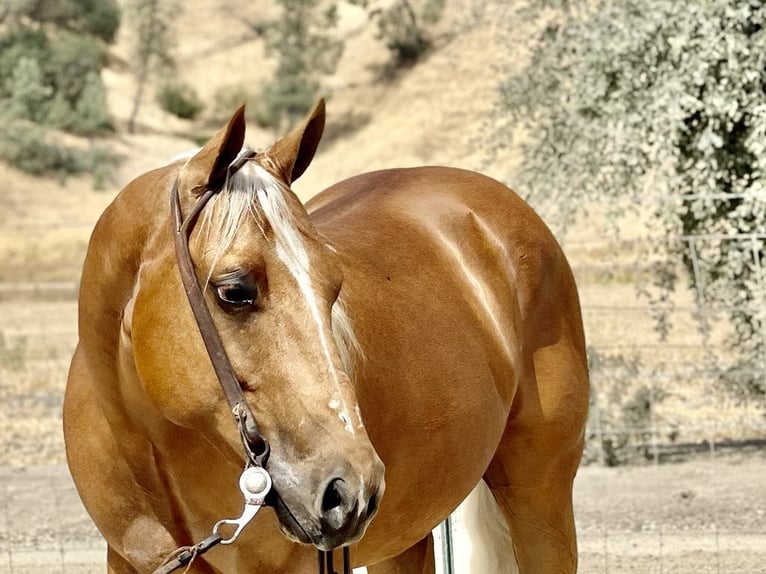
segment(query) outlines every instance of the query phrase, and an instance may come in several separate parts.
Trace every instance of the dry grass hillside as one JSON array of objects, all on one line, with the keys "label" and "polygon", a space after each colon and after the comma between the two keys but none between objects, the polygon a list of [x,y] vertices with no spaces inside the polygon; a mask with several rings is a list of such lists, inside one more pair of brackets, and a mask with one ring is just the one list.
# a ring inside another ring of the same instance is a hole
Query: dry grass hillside
[{"label": "dry grass hillside", "polygon": [[[207,108],[196,122],[183,121],[160,110],[150,89],[139,114],[137,134],[125,133],[135,87],[129,64],[132,38],[125,21],[111,52],[111,65],[103,72],[110,110],[118,132],[108,143],[123,159],[106,190],[94,193],[89,178],[69,178],[65,183],[27,176],[3,165],[0,170],[5,186],[5,201],[0,211],[0,280],[75,280],[91,225],[116,192],[132,178],[197,145],[193,138],[212,133],[230,109],[220,105],[227,93],[244,89],[255,93],[271,72],[274,63],[265,55],[262,39],[250,24],[275,16],[273,2],[236,0],[192,0],[184,3],[176,22],[177,37],[174,49],[180,77],[197,89]],[[339,179],[375,168],[424,164],[446,164],[477,169],[485,155],[481,134],[493,105],[499,67],[512,59],[503,43],[501,30],[508,8],[503,1],[449,0],[440,22],[432,30],[434,48],[421,62],[390,77],[382,73],[389,56],[362,9],[341,2],[338,32],[347,43],[336,73],[324,81],[328,107],[326,137],[312,167],[296,185],[296,191],[305,199]],[[278,136],[249,122],[247,141],[252,147],[264,148]],[[494,175],[506,176],[512,166],[507,163],[494,166]]]},{"label": "dry grass hillside", "polygon": [[[441,21],[431,29],[435,48],[418,64],[391,77],[382,73],[390,57],[382,42],[375,38],[375,28],[361,8],[340,2],[338,32],[345,40],[345,49],[334,76],[323,79],[329,108],[326,140],[304,181],[295,187],[304,198],[339,179],[373,168],[431,163],[477,166],[484,156],[480,134],[494,102],[498,67],[511,60],[498,29],[509,9],[505,1],[481,2],[474,0],[448,0]],[[176,51],[180,77],[196,88],[209,107],[205,117],[226,113],[216,101],[226,92],[244,88],[255,93],[273,70],[273,62],[265,54],[262,40],[250,25],[274,16],[273,2],[232,0],[197,0],[186,2],[177,22],[178,35]],[[130,162],[122,170],[141,170],[143,157],[155,163],[161,146],[174,146],[183,151],[185,142],[163,139],[173,134],[194,132],[195,126],[163,114],[149,97],[139,119],[144,132],[164,136],[154,141],[146,138],[128,138]],[[116,61],[124,64],[110,68],[104,76],[109,88],[109,104],[118,123],[123,126],[129,112],[134,83],[128,70],[130,35],[124,26],[113,53]],[[250,122],[247,142],[256,148],[268,145],[277,134],[260,129]],[[212,130],[209,118],[205,127]]]},{"label": "dry grass hillside", "polygon": [[[135,86],[130,70],[130,32],[125,24],[110,52],[110,64],[103,74],[116,133],[107,144],[123,158],[106,190],[94,191],[89,177],[69,178],[65,183],[26,175],[0,163],[0,447],[0,482],[7,499],[0,511],[0,572],[93,572],[103,570],[103,542],[83,510],[61,464],[64,460],[61,409],[68,365],[77,341],[76,286],[90,231],[102,210],[130,179],[197,145],[199,137],[211,134],[234,109],[219,102],[244,89],[256,93],[275,67],[252,24],[277,15],[273,0],[185,0],[176,20],[178,75],[197,90],[207,108],[196,122],[181,121],[159,109],[150,90],[140,113],[137,134],[125,133]],[[583,468],[575,484],[581,571],[590,572],[763,572],[763,463],[747,451],[740,457],[720,457],[720,441],[755,439],[762,449],[766,404],[732,395],[717,379],[695,374],[694,368],[706,364],[708,349],[722,350],[724,329],[713,329],[709,337],[700,336],[693,292],[681,291],[676,298],[675,329],[663,344],[658,341],[650,313],[636,297],[637,282],[645,272],[647,255],[641,242],[612,244],[603,238],[604,217],[594,205],[594,216],[573,226],[563,245],[577,276],[592,364],[592,385],[596,397],[585,455],[591,461],[604,456],[604,442],[595,429],[622,424],[623,435],[606,433],[612,448],[628,435],[650,457],[658,453],[656,442],[687,444],[682,457],[699,445],[721,460],[628,469]],[[325,80],[328,114],[325,138],[311,167],[294,186],[304,200],[341,178],[377,168],[440,163],[479,170],[509,182],[522,159],[518,149],[508,149],[488,164],[486,135],[491,124],[498,80],[509,70],[522,70],[536,25],[524,24],[513,16],[514,8],[526,0],[447,0],[443,17],[433,30],[434,48],[421,62],[392,76],[383,74],[388,55],[361,9],[341,0],[338,32],[347,44],[336,73]],[[267,147],[277,135],[248,122],[248,143],[255,148]],[[619,223],[625,237],[640,238],[645,231],[640,216]],[[647,389],[664,397],[646,411],[640,400]],[[463,551],[457,538],[458,562]],[[381,5],[393,0],[370,0]]]}]

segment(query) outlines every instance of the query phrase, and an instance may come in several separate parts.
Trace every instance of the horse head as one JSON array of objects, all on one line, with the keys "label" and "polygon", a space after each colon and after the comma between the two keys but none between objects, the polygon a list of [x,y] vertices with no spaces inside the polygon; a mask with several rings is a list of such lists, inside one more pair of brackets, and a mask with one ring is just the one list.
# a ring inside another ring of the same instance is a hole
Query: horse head
[{"label": "horse head", "polygon": [[[328,549],[360,539],[375,513],[384,488],[383,466],[368,437],[355,396],[353,365],[360,352],[343,305],[343,273],[339,256],[320,236],[290,185],[304,172],[315,154],[324,126],[324,104],[321,100],[303,123],[260,154],[243,149],[245,126],[243,108],[237,111],[226,126],[186,163],[178,163],[176,183],[181,214],[188,214],[207,190],[216,191],[203,209],[189,239],[189,249],[199,284],[236,378],[271,452],[266,463],[276,495],[272,499],[282,530],[290,539]],[[174,254],[164,239],[153,256],[144,257],[132,311],[131,332],[133,355],[141,385],[155,408],[175,427],[203,434],[208,443],[238,465],[243,462],[242,445],[184,294]]]}]

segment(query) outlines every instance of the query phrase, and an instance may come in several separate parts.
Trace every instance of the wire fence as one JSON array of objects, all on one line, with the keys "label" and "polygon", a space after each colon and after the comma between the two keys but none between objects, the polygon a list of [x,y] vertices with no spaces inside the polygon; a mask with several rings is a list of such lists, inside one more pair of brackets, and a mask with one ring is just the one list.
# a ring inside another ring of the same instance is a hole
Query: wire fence
[{"label": "wire fence", "polygon": [[[735,447],[755,448],[766,440],[766,321],[764,316],[766,289],[762,275],[760,234],[740,234],[710,237],[715,240],[738,241],[757,274],[751,286],[754,293],[736,300],[747,300],[747,305],[708,300],[702,275],[693,277],[694,289],[671,300],[655,302],[637,298],[632,283],[615,296],[604,297],[600,284],[614,282],[614,277],[593,280],[593,270],[626,263],[625,253],[646,253],[646,239],[617,242],[593,240],[570,241],[574,254],[571,259],[580,283],[584,321],[588,338],[592,392],[585,461],[611,465],[629,462],[660,462],[703,451],[710,455]],[[0,326],[0,361],[30,364],[67,360],[76,337],[74,321],[55,325]],[[75,301],[78,285],[73,281],[0,283],[0,302],[11,304],[18,300]],[[748,356],[732,347],[732,327],[728,321],[733,313],[748,313],[764,340],[754,346],[755,354]],[[696,246],[708,236],[680,236],[671,240],[686,245],[693,273],[701,273]],[[677,327],[664,341],[657,335],[656,324],[658,314]],[[615,250],[622,250],[622,260],[590,258],[588,254]],[[633,262],[638,274],[644,261]],[[50,341],[41,350],[40,340]],[[58,349],[53,355],[44,349]]]},{"label": "wire fence", "polygon": [[764,555],[761,551],[766,540],[766,530],[750,531],[740,530],[726,531],[713,527],[707,530],[667,531],[662,528],[652,532],[618,532],[605,530],[578,534],[580,552],[580,571],[595,574],[633,573],[650,574],[685,573],[694,574],[744,574],[765,572],[763,561]]},{"label": "wire fence", "polygon": [[[589,355],[592,392],[585,461],[613,465],[635,462],[660,463],[703,452],[710,456],[730,450],[766,447],[766,284],[763,267],[764,234],[758,233],[710,233],[653,239],[645,237],[619,241],[575,240],[567,244],[583,297],[584,320],[590,344]],[[657,264],[665,249],[687,264],[676,263],[673,272],[677,274],[676,290],[660,298],[648,292],[663,268]],[[723,242],[735,253],[741,269],[750,270],[737,276],[714,272]],[[612,290],[621,294],[610,300]],[[611,285],[599,290],[599,282]],[[621,281],[627,285],[621,291],[618,286]]]}]

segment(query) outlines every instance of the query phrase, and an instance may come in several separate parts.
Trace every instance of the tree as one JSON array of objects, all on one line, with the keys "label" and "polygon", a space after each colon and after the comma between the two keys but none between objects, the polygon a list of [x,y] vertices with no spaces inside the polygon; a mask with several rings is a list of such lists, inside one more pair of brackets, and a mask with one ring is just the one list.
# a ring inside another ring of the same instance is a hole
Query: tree
[{"label": "tree", "polygon": [[307,113],[319,95],[321,75],[333,73],[342,52],[342,43],[326,31],[335,27],[337,18],[334,4],[320,14],[319,0],[276,0],[282,8],[281,17],[265,26],[267,52],[277,57],[277,65],[273,78],[264,86],[256,112],[259,122],[264,125],[283,128],[293,124]]},{"label": "tree", "polygon": [[96,37],[107,43],[112,43],[120,24],[120,11],[116,0],[6,0],[4,8],[0,8],[0,21],[5,17],[11,17],[16,20],[27,18],[39,23],[52,25],[57,28],[77,33]]},{"label": "tree", "polygon": [[174,0],[131,0],[128,6],[129,15],[135,34],[133,46],[133,56],[134,72],[136,79],[136,90],[128,123],[128,132],[134,133],[138,115],[150,77],[154,74],[175,67],[171,52],[172,35],[173,31],[172,24],[180,9],[180,5]]},{"label": "tree", "polygon": [[23,57],[18,60],[11,76],[6,84],[6,90],[9,95],[3,102],[3,111],[8,117],[39,122],[45,118],[45,107],[53,92],[52,88],[45,84],[42,72],[37,59]]},{"label": "tree", "polygon": [[75,111],[78,121],[76,128],[76,132],[86,135],[97,133],[109,127],[110,123],[108,115],[106,112],[106,93],[103,84],[95,73],[91,72],[86,75],[84,87],[75,105]]},{"label": "tree", "polygon": [[[50,133],[50,127],[82,135],[95,135],[108,129],[110,124],[104,89],[100,74],[107,61],[105,42],[113,40],[119,22],[119,11],[114,0],[13,0],[5,3],[0,15],[2,26],[0,30],[0,159],[30,173],[64,176],[68,174],[102,168],[91,161],[94,153],[70,148],[59,135]],[[108,154],[98,150],[99,157],[104,159]]]},{"label": "tree", "polygon": [[171,80],[162,83],[158,89],[156,98],[158,103],[163,110],[176,116],[183,119],[195,119],[203,108],[203,104],[193,86],[189,84],[175,80]]},{"label": "tree", "polygon": [[[107,105],[104,97],[92,99],[96,90],[105,91],[99,74],[107,62],[106,49],[101,41],[91,36],[60,29],[54,31],[20,22],[0,31],[0,107],[10,119],[30,120],[39,124],[78,133],[92,133],[92,119],[96,114],[100,119],[98,123],[103,129],[109,126]],[[89,118],[81,117],[77,107],[84,97],[90,98]],[[91,92],[87,95],[83,94],[87,90]]]},{"label": "tree", "polygon": [[11,95],[12,89],[8,79],[12,77],[21,59],[34,60],[41,70],[50,53],[50,45],[47,35],[41,30],[23,26],[12,26],[0,31],[0,100],[7,98]]},{"label": "tree", "polygon": [[369,17],[376,22],[378,29],[377,38],[385,43],[391,55],[393,68],[397,68],[413,64],[426,53],[431,46],[431,39],[425,27],[436,23],[441,17],[444,8],[445,0],[423,0],[419,11],[411,0],[397,0],[384,8],[377,7],[369,0],[350,0],[355,4],[362,6],[369,11]]},{"label": "tree", "polygon": [[[543,13],[549,20],[532,49],[531,60],[523,73],[506,78],[499,88],[498,120],[520,125],[531,139],[524,148],[525,166],[516,184],[534,197],[559,206],[561,219],[568,222],[596,202],[623,209],[628,198],[638,203],[647,192],[668,197],[656,206],[654,225],[665,234],[674,237],[704,234],[710,239],[696,246],[695,258],[681,242],[669,245],[658,285],[666,292],[674,287],[679,276],[672,262],[683,261],[692,284],[710,304],[726,306],[737,330],[733,340],[742,351],[765,353],[762,320],[754,309],[762,305],[761,267],[763,263],[766,228],[766,45],[766,2],[762,0],[596,0],[584,3],[550,0],[537,0],[534,8],[558,7],[558,14]],[[714,238],[739,234],[758,234],[745,251],[740,242]],[[508,130],[495,131],[493,147],[508,145]]]}]

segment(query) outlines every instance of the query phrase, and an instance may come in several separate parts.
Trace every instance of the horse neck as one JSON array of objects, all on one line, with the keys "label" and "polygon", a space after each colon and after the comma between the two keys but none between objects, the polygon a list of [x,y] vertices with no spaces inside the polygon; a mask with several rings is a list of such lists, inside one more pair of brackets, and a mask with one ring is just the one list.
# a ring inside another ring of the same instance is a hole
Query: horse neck
[{"label": "horse neck", "polygon": [[107,417],[120,418],[124,403],[122,379],[126,376],[126,358],[121,351],[125,344],[125,321],[130,319],[130,303],[137,291],[139,271],[149,249],[172,250],[170,227],[170,201],[169,192],[176,169],[171,166],[147,173],[128,184],[107,208],[97,223],[91,237],[81,279],[79,301],[79,326],[80,348],[97,383],[96,393]]}]

